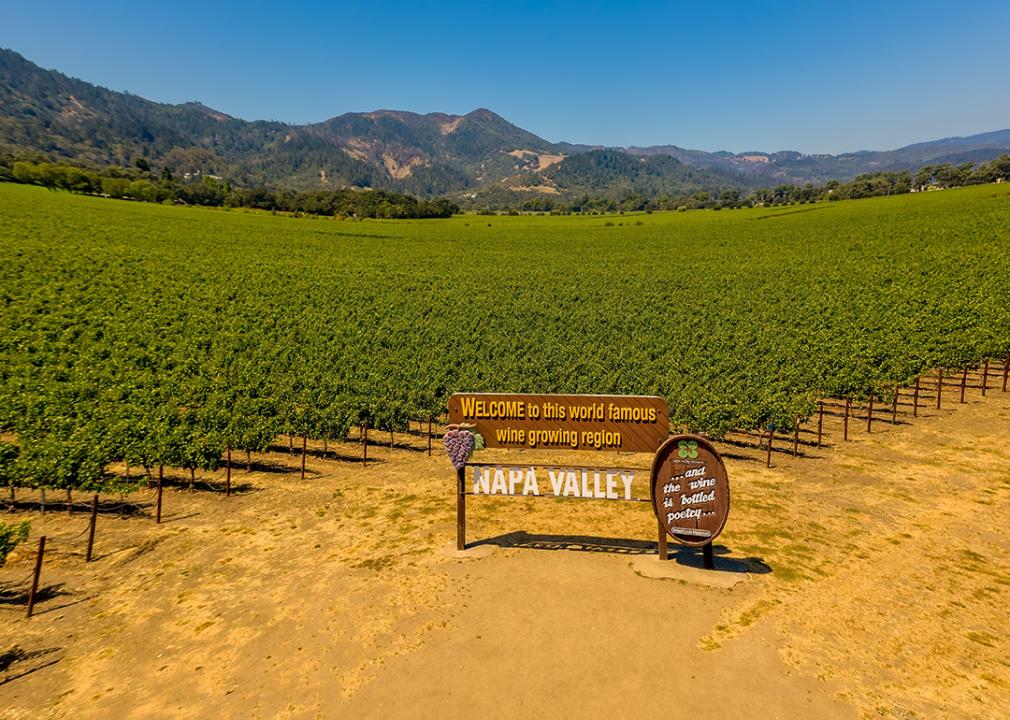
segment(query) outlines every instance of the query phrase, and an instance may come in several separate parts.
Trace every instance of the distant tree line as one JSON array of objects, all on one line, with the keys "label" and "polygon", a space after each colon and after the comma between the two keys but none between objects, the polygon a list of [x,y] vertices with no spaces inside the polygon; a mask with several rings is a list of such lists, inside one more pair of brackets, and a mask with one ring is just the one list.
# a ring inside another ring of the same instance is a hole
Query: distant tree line
[{"label": "distant tree line", "polygon": [[822,200],[855,199],[925,191],[999,182],[1010,180],[1010,155],[1003,155],[993,161],[978,164],[968,163],[956,166],[945,164],[923,166],[913,173],[908,171],[886,172],[860,175],[848,182],[833,180],[819,186],[808,185],[802,186],[784,185],[756,190],[747,197],[750,205],[771,205],[812,202]]},{"label": "distant tree line", "polygon": [[595,214],[621,212],[665,210],[713,209],[779,205],[874,197],[999,182],[1010,181],[1010,155],[1003,155],[996,159],[976,165],[971,163],[954,166],[949,164],[927,165],[914,172],[902,171],[864,174],[846,182],[832,180],[820,185],[807,184],[803,186],[784,184],[771,188],[758,188],[746,194],[735,187],[712,192],[701,191],[690,194],[648,196],[641,193],[629,193],[620,198],[590,197],[586,194],[574,199],[539,195],[524,200],[512,207],[488,205],[477,211],[482,214],[494,214],[501,211],[514,213],[523,212],[561,214]]},{"label": "distant tree line", "polygon": [[11,156],[0,155],[0,181],[17,182],[80,193],[149,202],[224,207],[239,207],[284,212],[329,216],[396,219],[401,218],[444,218],[460,212],[459,206],[446,198],[421,200],[409,195],[379,190],[342,189],[306,191],[262,187],[238,188],[219,177],[207,175],[178,179],[166,168],[155,174],[144,159],[138,159],[133,167],[110,166],[99,169],[86,168],[64,163],[18,160]]},{"label": "distant tree line", "polygon": [[[446,198],[424,200],[391,191],[349,188],[305,191],[261,186],[240,188],[221,178],[199,173],[179,179],[165,167],[158,174],[141,158],[131,167],[108,166],[98,170],[64,163],[20,159],[0,151],[0,181],[18,182],[88,194],[150,202],[226,207],[236,207],[327,216],[394,219],[448,217],[461,211],[458,204]],[[832,180],[820,185],[785,184],[746,192],[734,187],[672,194],[629,191],[620,196],[592,196],[587,192],[557,196],[536,194],[519,201],[503,194],[476,207],[478,214],[514,213],[593,214],[665,210],[714,209],[781,205],[873,197],[1006,181],[1010,181],[1010,154],[982,163],[924,165],[916,171],[890,171],[861,175],[847,182]]]}]

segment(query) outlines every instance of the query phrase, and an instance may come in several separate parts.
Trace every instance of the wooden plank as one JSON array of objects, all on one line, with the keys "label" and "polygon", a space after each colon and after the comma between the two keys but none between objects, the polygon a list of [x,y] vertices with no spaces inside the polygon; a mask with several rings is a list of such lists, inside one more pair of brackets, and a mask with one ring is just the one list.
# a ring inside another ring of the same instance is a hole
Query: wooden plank
[{"label": "wooden plank", "polygon": [[457,533],[456,546],[458,551],[465,550],[466,524],[465,517],[466,513],[465,472],[465,467],[457,470]]},{"label": "wooden plank", "polygon": [[45,547],[46,540],[46,536],[40,536],[37,555],[32,578],[32,582],[29,593],[27,605],[27,611],[26,615],[29,619],[32,617],[37,594]]},{"label": "wooden plank", "polygon": [[669,437],[669,411],[667,402],[662,398],[650,396],[575,395],[457,393],[449,399],[449,423],[466,425],[484,437],[485,445],[490,448],[538,448],[556,450],[598,450],[628,452],[655,452]]},{"label": "wooden plank", "polygon": [[162,514],[163,483],[163,464],[159,464],[157,488],[156,519],[156,523],[160,525]]},{"label": "wooden plank", "polygon": [[92,562],[92,557],[97,519],[97,515],[99,498],[99,494],[94,494],[89,526],[88,541],[86,553],[86,562]]}]

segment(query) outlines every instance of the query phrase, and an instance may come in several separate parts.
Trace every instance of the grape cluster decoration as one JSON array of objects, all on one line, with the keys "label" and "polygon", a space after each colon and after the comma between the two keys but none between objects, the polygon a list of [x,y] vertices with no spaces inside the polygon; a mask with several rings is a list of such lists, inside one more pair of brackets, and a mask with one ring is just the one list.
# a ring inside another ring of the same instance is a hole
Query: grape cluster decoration
[{"label": "grape cluster decoration", "polygon": [[443,442],[447,454],[455,469],[459,470],[464,468],[476,445],[476,439],[474,433],[467,429],[459,428],[449,428],[445,434]]}]

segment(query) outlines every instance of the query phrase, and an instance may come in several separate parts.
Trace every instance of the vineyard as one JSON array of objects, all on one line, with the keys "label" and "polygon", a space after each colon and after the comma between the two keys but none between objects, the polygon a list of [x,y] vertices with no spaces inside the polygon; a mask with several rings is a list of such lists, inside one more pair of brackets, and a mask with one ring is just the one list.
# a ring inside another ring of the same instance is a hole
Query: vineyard
[{"label": "vineyard", "polygon": [[216,469],[231,452],[263,452],[284,434],[321,441],[341,441],[362,427],[393,431],[443,413],[448,396],[457,391],[653,394],[669,399],[672,426],[717,437],[732,431],[790,427],[817,412],[818,398],[886,399],[930,368],[971,369],[1010,350],[1010,186],[999,185],[858,201],[735,210],[602,216],[456,217],[442,220],[343,221],[114,201],[0,184],[0,483],[88,492],[128,491],[136,480],[108,472],[113,463],[147,470],[163,465],[195,471]]}]

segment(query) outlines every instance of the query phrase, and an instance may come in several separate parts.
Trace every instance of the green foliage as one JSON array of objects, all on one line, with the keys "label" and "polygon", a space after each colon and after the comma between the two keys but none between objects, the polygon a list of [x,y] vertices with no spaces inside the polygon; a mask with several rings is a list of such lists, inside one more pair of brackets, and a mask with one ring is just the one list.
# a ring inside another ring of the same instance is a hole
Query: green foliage
[{"label": "green foliage", "polygon": [[267,215],[105,200],[0,183],[0,432],[9,433],[21,449],[0,449],[0,472],[15,474],[19,483],[76,489],[109,487],[104,468],[116,461],[197,469],[218,467],[224,450],[262,450],[283,432],[338,439],[361,422],[378,429],[400,429],[408,419],[439,414],[452,391],[658,394],[669,399],[673,424],[718,436],[733,428],[789,427],[823,395],[885,394],[931,366],[961,367],[1010,351],[1010,245],[1010,184],[790,208],[745,208],[731,212],[645,213],[609,219],[590,216],[340,222],[308,222]]},{"label": "green foliage", "polygon": [[0,485],[5,485],[12,486],[18,485],[22,478],[23,470],[22,466],[19,461],[20,455],[20,450],[18,446],[12,443],[0,441]]},{"label": "green foliage", "polygon": [[837,200],[887,196],[934,189],[944,189],[1005,181],[1010,180],[1010,155],[1003,155],[996,159],[977,165],[966,163],[956,168],[948,164],[921,167],[915,174],[905,171],[862,174],[847,182],[832,180],[821,186],[807,185],[800,187],[795,185],[783,184],[771,189],[766,188],[753,191],[746,200],[747,204],[759,204],[764,206],[813,202],[821,200]]},{"label": "green foliage", "polygon": [[7,557],[14,548],[21,542],[25,541],[29,535],[30,525],[29,521],[23,521],[12,525],[4,522],[0,521],[0,566],[4,565]]},{"label": "green foliage", "polygon": [[687,196],[700,191],[714,191],[732,182],[722,175],[690,167],[667,155],[637,156],[618,150],[593,150],[593,151],[572,156],[546,170],[543,175],[572,193],[595,193],[614,199],[635,195],[649,198],[664,195]]},{"label": "green foliage", "polygon": [[351,189],[301,192],[283,189],[275,190],[263,187],[247,188],[232,188],[220,178],[204,175],[188,182],[177,182],[169,172],[158,178],[151,172],[130,168],[108,167],[100,171],[81,168],[59,163],[36,163],[16,160],[12,166],[10,179],[17,182],[76,192],[155,203],[171,201],[197,205],[242,207],[265,210],[319,215],[387,219],[448,217],[460,211],[455,203],[443,198],[420,200],[411,196],[383,191],[356,191]]}]

